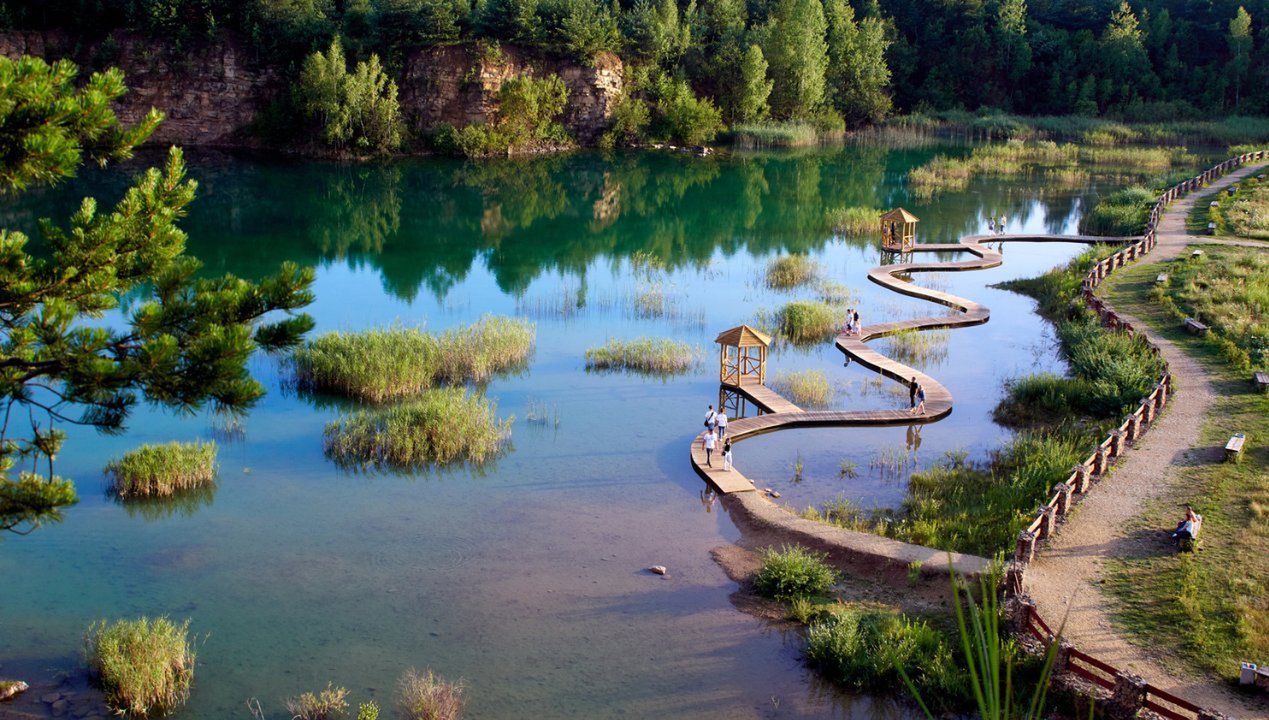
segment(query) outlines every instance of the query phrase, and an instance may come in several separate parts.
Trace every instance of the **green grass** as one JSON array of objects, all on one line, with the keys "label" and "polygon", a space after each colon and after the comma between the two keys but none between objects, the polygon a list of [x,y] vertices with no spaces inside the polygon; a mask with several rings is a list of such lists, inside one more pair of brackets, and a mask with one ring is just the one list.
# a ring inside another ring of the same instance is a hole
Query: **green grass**
[{"label": "green grass", "polygon": [[458,720],[461,716],[465,701],[463,684],[447,682],[429,670],[424,675],[411,669],[404,673],[398,684],[399,701],[398,706],[402,720]]},{"label": "green grass", "polygon": [[1269,138],[1269,118],[1232,116],[1216,120],[1182,120],[1128,123],[1100,118],[1074,115],[1050,116],[1022,116],[993,111],[975,114],[964,111],[951,110],[925,114],[900,115],[886,122],[888,126],[921,133],[964,135],[986,140],[1066,140],[1091,145],[1156,144],[1188,144],[1229,145],[1255,142],[1255,149],[1262,147]]},{"label": "green grass", "polygon": [[106,465],[106,473],[111,479],[109,490],[118,497],[127,500],[142,498],[164,498],[213,486],[217,471],[216,460],[218,450],[217,443],[196,441],[191,443],[173,442],[158,445],[145,444]]},{"label": "green grass", "polygon": [[1200,258],[1185,257],[1169,263],[1163,268],[1169,276],[1167,285],[1151,287],[1148,295],[1179,323],[1188,317],[1196,318],[1211,328],[1205,340],[1234,367],[1241,370],[1269,368],[1269,258],[1262,250],[1230,247],[1208,246]]},{"label": "green grass", "polygon": [[[1216,223],[1215,235],[1255,240],[1269,240],[1269,184],[1249,176],[1235,185],[1236,192],[1232,195],[1226,192],[1212,193],[1201,198],[1187,219],[1187,228],[1191,233],[1202,235],[1209,234],[1209,223]],[[1210,206],[1213,201],[1218,204],[1214,207]]]},{"label": "green grass", "polygon": [[904,364],[924,367],[932,363],[939,363],[946,359],[948,351],[949,330],[943,329],[931,329],[929,330],[905,330],[888,335],[884,338],[886,345],[884,352],[888,357]]},{"label": "green grass", "polygon": [[1081,234],[1118,237],[1139,235],[1144,232],[1152,208],[1159,194],[1148,188],[1141,186],[1133,186],[1115,192],[1100,200],[1093,208],[1080,219],[1079,230]]},{"label": "green grass", "polygon": [[[1110,303],[1146,321],[1153,329],[1198,359],[1213,379],[1214,405],[1202,425],[1199,445],[1213,454],[1237,431],[1248,435],[1243,463],[1206,462],[1181,464],[1167,494],[1133,521],[1129,530],[1158,537],[1159,551],[1111,561],[1105,587],[1118,602],[1116,617],[1123,628],[1140,642],[1162,649],[1196,672],[1233,682],[1240,661],[1269,659],[1269,473],[1269,395],[1254,392],[1247,371],[1233,364],[1210,337],[1221,333],[1214,327],[1205,338],[1189,335],[1180,328],[1171,309],[1155,299],[1157,266],[1134,266],[1117,271],[1103,287]],[[1166,543],[1166,532],[1174,526],[1186,502],[1205,517],[1197,553],[1176,553]],[[1221,260],[1207,257],[1208,262],[1196,264],[1193,271],[1200,277],[1219,272]],[[1181,285],[1169,285],[1168,294],[1173,303],[1182,306]]]},{"label": "green grass", "polygon": [[834,337],[844,323],[844,310],[821,301],[794,301],[786,304],[776,312],[774,319],[777,334],[783,339],[795,345],[806,345],[824,341]]},{"label": "green grass", "polygon": [[508,437],[512,419],[501,420],[496,417],[496,406],[482,395],[458,387],[427,390],[417,398],[394,405],[353,412],[327,424],[324,435],[325,454],[342,466],[352,468],[368,466],[389,469],[405,470],[463,462],[481,464],[497,456]]},{"label": "green grass", "polygon": [[971,553],[989,557],[1012,547],[1018,532],[1031,521],[1036,506],[1046,499],[1053,485],[1069,476],[1072,466],[1088,455],[1090,438],[1065,434],[1021,433],[984,463],[967,463],[962,455],[949,453],[942,463],[928,470],[912,474],[905,497],[897,509],[861,509],[842,499],[804,510],[803,517],[862,532],[869,532],[900,540],[951,551]]},{"label": "green grass", "polygon": [[85,634],[85,653],[89,667],[104,691],[106,702],[115,712],[133,717],[157,717],[166,715],[184,704],[188,698],[195,668],[195,654],[188,637],[189,621],[177,624],[165,617],[153,619],[142,617],[135,620],[101,621],[90,626]]},{"label": "green grass", "polygon": [[932,698],[939,711],[965,707],[969,700],[966,672],[958,666],[951,639],[925,621],[912,619],[892,609],[840,604],[824,613],[827,617],[811,623],[807,633],[807,654],[810,661],[832,680],[851,689],[884,693],[904,686],[897,668],[902,667],[923,697]]},{"label": "green grass", "polygon": [[831,402],[834,395],[834,390],[825,373],[818,370],[806,370],[804,371],[781,371],[774,378],[771,384],[777,391],[794,403],[804,408],[826,408]]},{"label": "green grass", "polygon": [[754,580],[755,591],[764,596],[779,600],[788,600],[798,597],[809,597],[822,596],[829,592],[838,579],[838,573],[827,563],[826,556],[797,545],[786,545],[779,549],[769,548],[763,553],[762,566]]},{"label": "green grass", "polygon": [[881,211],[872,207],[851,206],[833,208],[826,211],[826,223],[832,231],[844,235],[857,236],[880,235],[880,230],[879,226]]},{"label": "green grass", "polygon": [[813,145],[820,141],[820,132],[813,124],[794,122],[775,122],[740,124],[733,127],[731,133],[733,144],[740,149],[758,149],[778,147],[799,147]]},{"label": "green grass", "polygon": [[349,705],[347,700],[348,690],[342,687],[338,687],[328,684],[326,688],[318,693],[306,692],[295,698],[289,698],[286,702],[287,709],[293,720],[341,720],[347,716]]},{"label": "green grass", "polygon": [[776,258],[769,262],[766,269],[765,282],[769,288],[780,290],[786,290],[812,283],[820,277],[822,269],[818,262],[805,255],[789,255]]},{"label": "green grass", "polygon": [[534,347],[535,327],[525,320],[496,316],[485,316],[472,325],[451,329],[438,336],[420,329],[395,326],[355,332],[334,332],[321,335],[297,349],[293,357],[297,385],[305,390],[334,393],[365,401],[380,403],[416,395],[440,382],[458,383],[486,381],[495,374],[522,366]]},{"label": "green grass", "polygon": [[586,368],[593,370],[630,370],[649,374],[665,376],[687,372],[695,365],[698,355],[696,348],[688,343],[662,338],[640,338],[626,341],[611,338],[602,346],[587,349],[585,353]]}]

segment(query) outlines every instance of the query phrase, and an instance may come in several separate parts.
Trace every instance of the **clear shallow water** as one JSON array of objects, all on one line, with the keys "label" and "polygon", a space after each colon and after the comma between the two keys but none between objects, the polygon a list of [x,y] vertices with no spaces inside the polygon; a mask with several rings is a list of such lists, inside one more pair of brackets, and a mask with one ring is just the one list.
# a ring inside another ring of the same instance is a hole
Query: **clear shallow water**
[{"label": "clear shallow water", "polygon": [[[368,167],[270,162],[197,154],[188,159],[201,191],[184,226],[208,272],[258,277],[288,259],[317,266],[316,331],[352,330],[395,321],[441,329],[492,313],[527,315],[537,321],[537,349],[526,372],[487,385],[502,414],[515,414],[512,451],[480,473],[458,470],[416,476],[346,474],[322,457],[321,431],[345,403],[295,396],[275,358],[255,357],[251,370],[270,390],[235,437],[225,437],[207,416],[177,417],[143,408],[120,437],[73,430],[56,470],[77,480],[82,499],[62,524],[0,541],[0,674],[39,680],[78,666],[82,629],[94,619],[147,613],[189,617],[202,640],[194,695],[182,718],[243,717],[248,696],[279,717],[283,698],[333,682],[389,705],[397,676],[410,665],[467,680],[471,717],[902,717],[909,712],[891,701],[845,695],[826,687],[801,665],[800,639],[735,610],[728,597],[735,589],[707,552],[739,535],[687,464],[686,445],[717,392],[712,339],[720,331],[809,292],[775,293],[761,286],[761,268],[783,251],[808,251],[857,293],[865,322],[938,313],[939,308],[885,291],[864,277],[880,256],[871,242],[836,239],[823,229],[823,209],[837,205],[906,206],[921,218],[920,241],[942,243],[986,228],[987,215],[1005,213],[1012,232],[1072,232],[1090,191],[1051,191],[1032,183],[981,181],[967,191],[920,203],[905,194],[902,174],[934,151],[848,147],[798,153],[700,159],[658,155],[572,156],[476,166],[432,160]],[[906,473],[961,447],[980,457],[1009,435],[989,420],[1005,378],[1034,369],[1061,369],[1030,301],[987,285],[1042,272],[1080,251],[1075,245],[1012,244],[1000,269],[916,277],[992,307],[989,324],[950,332],[935,357],[919,365],[945,382],[958,401],[950,418],[924,428],[816,429],[766,435],[737,445],[735,462],[759,483],[779,489],[795,509],[843,495],[865,506],[894,504],[902,497]],[[210,437],[222,440],[218,489],[183,509],[124,508],[104,496],[104,462],[144,442]],[[584,371],[582,353],[606,337],[669,336],[698,344],[704,360],[694,372],[669,380]],[[852,366],[828,346],[773,351],[769,371],[824,368],[838,384],[835,407],[905,407],[907,394]],[[125,184],[121,174],[93,174],[4,210],[5,226],[32,228],[35,216],[65,217],[83,193],[113,200]],[[639,318],[629,299],[649,282],[630,263],[634,253],[650,253],[668,267],[656,276],[673,303],[669,317]],[[530,400],[558,412],[559,426],[525,422]],[[842,459],[858,463],[859,478],[840,478]],[[651,563],[670,567],[669,580],[642,573]],[[797,457],[806,465],[801,483],[791,480]],[[902,473],[884,466],[903,456]]]}]

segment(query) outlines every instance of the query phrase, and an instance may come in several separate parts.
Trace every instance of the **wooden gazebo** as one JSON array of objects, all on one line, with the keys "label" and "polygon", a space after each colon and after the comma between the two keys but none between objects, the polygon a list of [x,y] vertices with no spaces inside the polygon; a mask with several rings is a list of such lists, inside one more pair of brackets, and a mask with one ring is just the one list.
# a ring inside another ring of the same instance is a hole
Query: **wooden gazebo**
[{"label": "wooden gazebo", "polygon": [[765,383],[765,365],[770,341],[770,337],[746,325],[742,325],[722,332],[717,336],[715,342],[720,345],[720,383],[740,387],[744,381],[756,380],[759,385]]},{"label": "wooden gazebo", "polygon": [[915,244],[915,228],[919,218],[902,208],[895,208],[881,216],[882,247],[884,251],[897,252],[910,252]]}]

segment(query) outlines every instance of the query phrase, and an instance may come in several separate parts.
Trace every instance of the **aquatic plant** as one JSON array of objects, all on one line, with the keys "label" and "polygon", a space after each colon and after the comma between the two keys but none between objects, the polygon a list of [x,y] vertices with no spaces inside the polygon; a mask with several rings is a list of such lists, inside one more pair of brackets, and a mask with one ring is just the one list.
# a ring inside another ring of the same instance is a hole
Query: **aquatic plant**
[{"label": "aquatic plant", "polygon": [[876,208],[852,206],[832,208],[826,211],[825,216],[827,224],[832,231],[845,235],[854,236],[879,235],[881,211]]},{"label": "aquatic plant", "polygon": [[931,329],[923,330],[907,329],[886,336],[886,354],[892,359],[908,365],[921,366],[940,363],[948,356],[949,331],[945,329]]},{"label": "aquatic plant", "polygon": [[176,494],[207,487],[213,484],[216,474],[217,443],[196,441],[191,443],[174,442],[158,445],[146,444],[107,464],[106,472],[111,478],[110,491],[122,499],[149,497],[169,497]]},{"label": "aquatic plant", "polygon": [[772,380],[771,386],[794,403],[800,406],[811,408],[822,408],[828,406],[834,395],[834,389],[824,372],[819,370],[805,370],[803,371],[779,371]]},{"label": "aquatic plant", "polygon": [[786,545],[779,549],[767,548],[763,554],[762,565],[754,580],[754,588],[759,594],[779,600],[789,600],[796,597],[808,597],[826,594],[837,581],[838,574],[827,562],[827,555],[817,553],[798,545]]},{"label": "aquatic plant", "polygon": [[857,301],[858,297],[850,286],[839,282],[825,280],[821,280],[815,287],[819,299],[826,303],[837,305],[853,304]]},{"label": "aquatic plant", "polygon": [[487,315],[471,325],[453,328],[437,336],[419,329],[396,326],[353,332],[335,332],[324,334],[297,349],[292,359],[297,386],[307,390],[337,393],[361,400],[380,402],[416,395],[442,381],[452,383],[483,382],[493,375],[522,365],[532,351],[535,335],[533,324],[521,319]]},{"label": "aquatic plant", "polygon": [[666,375],[682,373],[691,369],[697,361],[698,353],[695,347],[688,343],[662,338],[639,338],[627,341],[610,339],[602,346],[586,349],[585,356],[587,369],[602,370],[627,369],[651,374]]},{"label": "aquatic plant", "polygon": [[826,340],[834,336],[844,323],[844,311],[822,302],[814,301],[794,301],[786,304],[775,313],[774,320],[780,337],[795,345],[803,345]]},{"label": "aquatic plant", "polygon": [[335,687],[328,682],[327,688],[317,693],[306,692],[295,698],[288,698],[285,705],[293,720],[341,720],[347,716],[349,705],[347,701],[348,691],[345,687]]},{"label": "aquatic plant", "polygon": [[1157,199],[1158,194],[1149,188],[1141,186],[1131,186],[1117,191],[1100,200],[1092,209],[1081,217],[1078,230],[1083,234],[1105,236],[1129,236],[1141,234],[1144,230],[1152,207]]},{"label": "aquatic plant", "polygon": [[378,720],[380,712],[378,704],[373,701],[370,701],[365,703],[361,703],[358,708],[358,712],[356,716],[356,720]]},{"label": "aquatic plant", "polygon": [[765,276],[766,287],[779,290],[786,290],[808,284],[814,281],[821,275],[822,269],[819,263],[810,257],[803,255],[788,255],[772,259],[767,266]]},{"label": "aquatic plant", "polygon": [[741,124],[733,126],[731,134],[734,145],[742,149],[758,149],[776,147],[795,147],[813,145],[819,141],[820,133],[813,124],[789,121]]},{"label": "aquatic plant", "polygon": [[326,455],[345,467],[372,466],[399,469],[409,469],[464,461],[479,464],[494,458],[501,450],[509,434],[512,418],[500,420],[496,417],[496,405],[481,395],[459,387],[427,390],[417,398],[394,405],[353,412],[327,424],[324,434],[324,447]]},{"label": "aquatic plant", "polygon": [[858,464],[852,460],[843,459],[839,465],[839,477],[849,479],[853,479],[858,477]]},{"label": "aquatic plant", "polygon": [[457,720],[461,717],[464,704],[464,686],[462,682],[451,683],[436,675],[429,669],[425,674],[421,674],[410,668],[401,677],[398,686],[400,716],[404,720]]},{"label": "aquatic plant", "polygon": [[177,624],[165,617],[153,619],[142,617],[134,620],[100,621],[90,626],[85,635],[85,654],[90,669],[103,689],[107,704],[117,713],[139,718],[156,717],[170,713],[187,701],[194,674],[196,656],[188,637],[189,620]]}]

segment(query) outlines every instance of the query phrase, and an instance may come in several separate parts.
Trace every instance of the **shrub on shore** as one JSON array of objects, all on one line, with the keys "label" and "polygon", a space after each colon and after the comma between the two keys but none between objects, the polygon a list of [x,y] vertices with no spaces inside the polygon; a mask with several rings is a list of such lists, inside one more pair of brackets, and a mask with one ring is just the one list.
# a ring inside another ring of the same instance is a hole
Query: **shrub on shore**
[{"label": "shrub on shore", "polygon": [[327,687],[318,693],[306,692],[295,698],[289,698],[286,702],[286,706],[293,720],[341,720],[347,716],[349,705],[347,700],[348,690],[342,687],[336,687],[328,683]]},{"label": "shrub on shore", "polygon": [[105,469],[111,479],[110,490],[121,499],[164,497],[208,487],[213,484],[216,474],[216,460],[218,448],[216,442],[196,442],[189,443],[175,442],[156,445],[146,444],[109,463]]},{"label": "shrub on shore", "polygon": [[424,675],[410,668],[403,675],[398,684],[400,714],[403,720],[457,720],[461,717],[464,704],[464,687],[462,682],[452,683],[446,681],[429,670]]},{"label": "shrub on shore", "polygon": [[324,435],[325,453],[339,464],[347,467],[366,466],[384,467],[403,470],[465,461],[480,464],[495,457],[501,450],[508,435],[512,419],[500,420],[496,417],[496,406],[482,395],[460,388],[430,389],[417,398],[396,405],[353,412],[327,424]]},{"label": "shrub on shore", "polygon": [[135,620],[101,621],[90,626],[85,637],[85,652],[90,670],[97,678],[105,694],[107,704],[117,713],[134,717],[158,717],[169,713],[186,702],[192,683],[195,665],[195,654],[188,638],[189,621],[177,624],[165,617],[153,619],[142,617]]},{"label": "shrub on shore", "polygon": [[809,408],[823,408],[828,406],[834,394],[833,388],[824,372],[816,370],[782,371],[776,375],[772,383],[775,388],[797,405]]},{"label": "shrub on shore", "polygon": [[808,284],[819,278],[822,270],[818,262],[805,255],[788,255],[772,259],[767,265],[765,277],[766,284],[770,289],[785,290]]},{"label": "shrub on shore", "polygon": [[811,625],[807,633],[807,651],[809,659],[836,682],[856,690],[885,691],[904,686],[897,668],[901,667],[924,697],[936,698],[941,709],[959,707],[968,700],[964,672],[958,665],[948,638],[924,621],[911,619],[893,610],[840,606]]},{"label": "shrub on shore", "polygon": [[293,356],[297,385],[305,390],[335,393],[370,402],[380,402],[417,395],[440,381],[452,383],[483,382],[496,373],[513,369],[526,361],[533,348],[535,329],[529,321],[498,316],[485,316],[472,325],[455,328],[437,336],[417,328],[391,327],[352,332],[327,333],[306,343]]},{"label": "shrub on shore", "polygon": [[785,304],[776,314],[775,319],[778,334],[788,341],[796,345],[801,345],[824,341],[834,336],[840,328],[844,317],[842,311],[826,303],[817,301],[796,301]]},{"label": "shrub on shore", "polygon": [[769,548],[764,552],[762,566],[754,580],[754,588],[759,594],[779,600],[789,600],[799,597],[808,597],[826,594],[838,580],[838,573],[826,562],[826,556],[797,545],[787,545],[778,550]]},{"label": "shrub on shore", "polygon": [[602,370],[614,370],[625,369],[652,374],[667,375],[682,373],[691,369],[697,358],[697,351],[691,344],[663,338],[640,338],[627,341],[610,339],[602,346],[586,349],[585,356],[587,369]]},{"label": "shrub on shore", "polygon": [[826,212],[826,222],[833,231],[841,234],[855,236],[864,236],[880,233],[879,225],[881,212],[877,208],[853,206],[833,208]]}]

